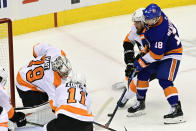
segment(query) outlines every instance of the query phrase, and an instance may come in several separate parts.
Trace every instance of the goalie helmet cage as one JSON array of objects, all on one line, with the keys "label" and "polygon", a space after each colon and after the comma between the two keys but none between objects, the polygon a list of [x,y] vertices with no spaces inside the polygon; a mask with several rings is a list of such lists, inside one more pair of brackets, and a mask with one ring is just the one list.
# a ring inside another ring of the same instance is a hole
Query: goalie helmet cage
[{"label": "goalie helmet cage", "polygon": [[7,18],[4,18],[0,19],[0,65],[3,66],[8,73],[8,80],[5,87],[9,95],[11,100],[11,104],[15,107],[15,96],[14,73],[14,66],[13,49],[13,40],[12,27],[12,23],[11,19]]}]

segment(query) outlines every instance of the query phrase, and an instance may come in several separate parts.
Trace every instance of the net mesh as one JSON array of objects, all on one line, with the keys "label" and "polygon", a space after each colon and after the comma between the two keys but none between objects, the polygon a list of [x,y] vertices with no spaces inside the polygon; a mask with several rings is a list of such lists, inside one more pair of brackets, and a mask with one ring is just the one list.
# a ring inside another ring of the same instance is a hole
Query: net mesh
[{"label": "net mesh", "polygon": [[9,71],[10,73],[9,62],[9,41],[8,36],[9,38],[8,31],[8,23],[1,23],[0,26],[0,65],[7,71],[8,75],[8,79],[5,87],[7,91],[7,92],[11,98],[10,83],[10,76]]}]

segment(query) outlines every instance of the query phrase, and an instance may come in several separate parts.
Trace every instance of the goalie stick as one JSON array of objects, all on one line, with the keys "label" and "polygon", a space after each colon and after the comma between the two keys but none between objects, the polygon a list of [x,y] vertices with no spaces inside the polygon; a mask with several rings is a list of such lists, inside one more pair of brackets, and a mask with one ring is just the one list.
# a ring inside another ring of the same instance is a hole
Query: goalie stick
[{"label": "goalie stick", "polygon": [[[108,127],[109,127],[110,124],[112,120],[116,113],[119,106],[119,105],[118,101],[117,104],[113,112],[113,113],[107,115],[110,117],[110,118],[106,124],[104,125]],[[136,72],[136,70],[135,68],[131,76],[128,80],[128,88],[130,83],[131,82]],[[124,90],[119,100],[120,102],[122,100],[127,90],[125,87]]]}]

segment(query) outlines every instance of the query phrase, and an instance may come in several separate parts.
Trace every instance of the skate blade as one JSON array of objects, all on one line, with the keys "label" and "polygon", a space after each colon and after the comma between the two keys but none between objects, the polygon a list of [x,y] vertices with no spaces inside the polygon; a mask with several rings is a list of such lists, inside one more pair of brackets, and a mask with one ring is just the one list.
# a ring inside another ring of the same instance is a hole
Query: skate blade
[{"label": "skate blade", "polygon": [[142,116],[146,114],[147,113],[143,111],[139,111],[135,113],[131,113],[127,114],[127,117],[138,117]]},{"label": "skate blade", "polygon": [[164,123],[165,125],[174,124],[185,123],[186,122],[183,118],[183,116],[180,116],[176,118],[168,118],[164,119]]},{"label": "skate blade", "polygon": [[115,91],[116,90],[124,89],[126,86],[125,82],[120,82],[113,84],[112,87]]}]

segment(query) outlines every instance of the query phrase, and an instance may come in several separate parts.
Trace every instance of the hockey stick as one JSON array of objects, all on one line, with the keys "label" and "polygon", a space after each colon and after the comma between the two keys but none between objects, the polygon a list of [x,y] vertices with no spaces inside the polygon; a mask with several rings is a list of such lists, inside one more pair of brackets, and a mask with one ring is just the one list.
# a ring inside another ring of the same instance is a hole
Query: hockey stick
[{"label": "hockey stick", "polygon": [[29,124],[35,126],[44,127],[44,125],[32,122],[28,121],[27,120],[27,124]]},{"label": "hockey stick", "polygon": [[45,105],[49,103],[48,101],[39,105],[37,105],[30,107],[19,107],[13,108],[17,111],[18,109],[19,111],[22,110],[32,109],[36,109]]},{"label": "hockey stick", "polygon": [[94,121],[93,124],[94,124],[101,127],[111,131],[118,131],[111,128],[108,127],[108,126],[100,124]]},{"label": "hockey stick", "polygon": [[[108,127],[109,127],[110,124],[116,113],[119,106],[118,102],[112,114],[108,114],[109,117],[110,115],[110,118],[106,124],[104,125]],[[121,101],[125,94],[127,90],[125,87],[124,90],[119,100],[120,101]]]},{"label": "hockey stick", "polygon": [[[108,115],[110,118],[106,124],[104,125],[108,127],[109,127],[110,124],[113,118],[116,113],[119,106],[119,104],[118,102],[112,114],[108,114]],[[128,80],[128,88],[129,86],[129,85],[134,76],[136,72],[136,70],[135,68],[131,76]],[[124,90],[119,100],[120,102],[122,100],[127,90],[125,87]]]}]

